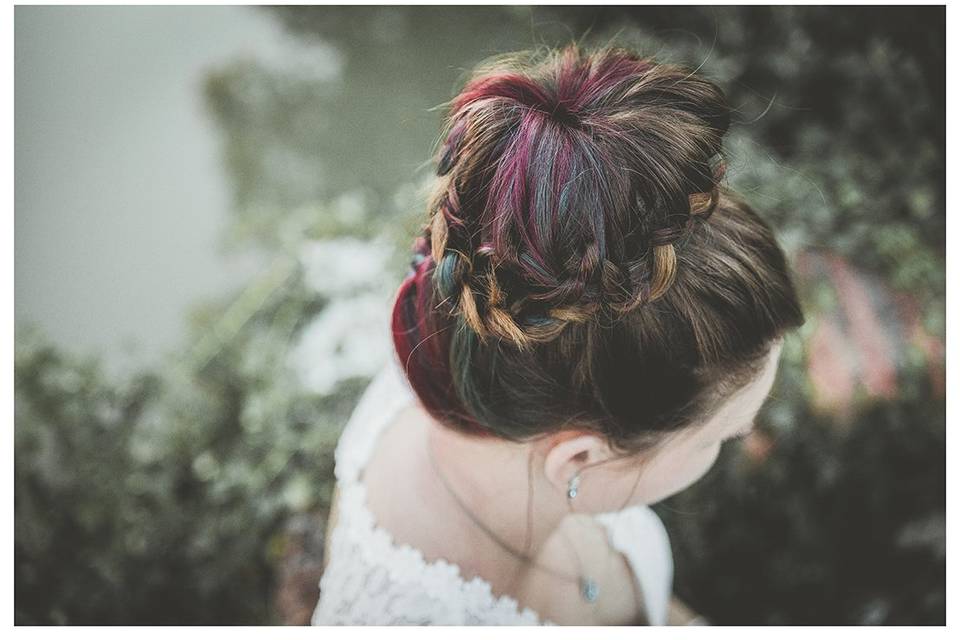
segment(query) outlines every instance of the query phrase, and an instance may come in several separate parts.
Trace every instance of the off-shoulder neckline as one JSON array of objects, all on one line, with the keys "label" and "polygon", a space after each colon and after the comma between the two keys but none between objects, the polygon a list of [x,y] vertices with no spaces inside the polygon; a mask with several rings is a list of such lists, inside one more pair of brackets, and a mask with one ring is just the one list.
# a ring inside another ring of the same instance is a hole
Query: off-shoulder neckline
[{"label": "off-shoulder neckline", "polygon": [[[368,502],[367,486],[364,481],[363,472],[384,430],[400,412],[416,401],[416,397],[408,387],[401,387],[403,394],[402,402],[393,401],[381,406],[371,424],[364,425],[369,431],[369,439],[354,467],[345,473],[337,461],[337,480],[341,487],[340,499],[343,504],[339,513],[351,513],[360,517],[362,526],[379,550],[397,561],[397,566],[416,567],[431,580],[441,581],[448,588],[461,592],[475,594],[483,600],[486,608],[497,610],[507,609],[511,615],[534,625],[558,625],[529,606],[521,607],[517,599],[509,594],[494,595],[491,583],[479,575],[466,579],[459,565],[443,558],[427,560],[422,550],[412,545],[397,541],[392,532],[380,525]],[[649,602],[647,593],[631,557],[624,553],[636,589],[640,594],[645,616],[649,620]],[[590,518],[602,526],[612,550],[622,553],[614,541],[610,517],[622,512],[594,514]],[[389,375],[394,378],[391,383],[403,382],[398,362],[392,361],[377,376]]]}]

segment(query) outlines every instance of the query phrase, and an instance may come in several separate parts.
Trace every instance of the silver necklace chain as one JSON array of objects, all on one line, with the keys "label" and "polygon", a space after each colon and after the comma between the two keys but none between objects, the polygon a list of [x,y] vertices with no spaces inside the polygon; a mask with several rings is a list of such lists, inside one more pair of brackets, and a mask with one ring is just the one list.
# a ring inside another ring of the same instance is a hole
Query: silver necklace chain
[{"label": "silver necklace chain", "polygon": [[[477,526],[499,546],[512,555],[544,571],[568,581],[579,585],[581,597],[588,602],[592,603],[596,601],[599,595],[599,588],[595,580],[583,574],[579,575],[573,575],[542,565],[527,554],[516,551],[503,541],[478,518],[471,511],[448,483],[440,469],[428,440],[426,446],[431,464],[439,480],[446,490],[457,503],[460,508],[471,520]],[[561,537],[577,558],[578,563],[582,566],[582,561],[579,555],[561,530]]]}]

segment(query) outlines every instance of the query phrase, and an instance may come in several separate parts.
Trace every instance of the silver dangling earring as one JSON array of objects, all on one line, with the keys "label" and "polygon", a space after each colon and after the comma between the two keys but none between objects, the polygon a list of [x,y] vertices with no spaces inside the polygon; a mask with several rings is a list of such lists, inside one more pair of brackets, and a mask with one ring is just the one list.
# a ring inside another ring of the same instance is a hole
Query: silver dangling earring
[{"label": "silver dangling earring", "polygon": [[571,500],[577,496],[579,488],[580,479],[579,472],[573,475],[570,480],[568,484],[568,488],[567,493],[568,500]]},{"label": "silver dangling earring", "polygon": [[[594,603],[597,599],[599,595],[599,587],[593,579],[587,576],[582,576],[580,584],[581,590],[581,595],[588,603]],[[570,478],[568,483],[567,496],[569,502],[578,495],[580,480],[579,471]]]}]

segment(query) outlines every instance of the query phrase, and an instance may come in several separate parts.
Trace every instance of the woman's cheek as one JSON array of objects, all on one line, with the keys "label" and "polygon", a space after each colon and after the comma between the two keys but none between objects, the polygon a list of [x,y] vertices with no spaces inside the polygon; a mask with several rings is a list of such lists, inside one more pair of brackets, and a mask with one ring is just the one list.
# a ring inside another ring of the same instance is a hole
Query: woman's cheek
[{"label": "woman's cheek", "polygon": [[720,444],[718,443],[705,448],[698,449],[699,455],[695,457],[691,456],[690,466],[682,485],[674,492],[678,492],[689,487],[705,475],[717,460],[720,450]]},{"label": "woman's cheek", "polygon": [[721,446],[717,443],[710,446],[689,449],[685,451],[678,451],[668,458],[660,459],[657,465],[649,470],[647,480],[638,495],[639,501],[645,504],[652,504],[669,497],[689,487],[702,477],[714,464],[719,454]]}]

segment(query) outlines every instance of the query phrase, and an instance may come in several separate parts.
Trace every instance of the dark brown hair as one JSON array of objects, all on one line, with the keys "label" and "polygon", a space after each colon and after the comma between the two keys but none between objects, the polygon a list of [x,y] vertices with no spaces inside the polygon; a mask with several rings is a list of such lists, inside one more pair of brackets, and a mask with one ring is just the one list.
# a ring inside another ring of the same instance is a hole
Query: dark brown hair
[{"label": "dark brown hair", "polygon": [[642,58],[628,49],[612,46],[591,50],[571,46],[500,55],[480,65],[449,106],[428,220],[414,246],[412,269],[397,293],[392,322],[395,348],[413,389],[433,418],[461,432],[521,441],[570,426],[594,430],[623,452],[641,451],[661,434],[690,424],[751,378],[774,341],[804,320],[783,254],[771,230],[744,200],[722,184],[725,166],[721,143],[730,123],[730,108],[720,87],[687,69]]}]

